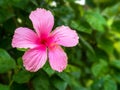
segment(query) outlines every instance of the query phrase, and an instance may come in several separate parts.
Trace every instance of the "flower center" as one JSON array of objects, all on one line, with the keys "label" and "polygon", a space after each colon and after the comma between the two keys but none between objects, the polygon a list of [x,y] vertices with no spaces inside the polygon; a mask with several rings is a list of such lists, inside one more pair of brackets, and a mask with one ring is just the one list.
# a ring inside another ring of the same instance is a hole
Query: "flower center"
[{"label": "flower center", "polygon": [[47,46],[47,40],[45,39],[41,41],[41,45],[42,44]]},{"label": "flower center", "polygon": [[50,47],[53,43],[53,39],[51,37],[47,37],[49,38],[42,39],[40,43],[43,45],[47,46],[45,47]]}]

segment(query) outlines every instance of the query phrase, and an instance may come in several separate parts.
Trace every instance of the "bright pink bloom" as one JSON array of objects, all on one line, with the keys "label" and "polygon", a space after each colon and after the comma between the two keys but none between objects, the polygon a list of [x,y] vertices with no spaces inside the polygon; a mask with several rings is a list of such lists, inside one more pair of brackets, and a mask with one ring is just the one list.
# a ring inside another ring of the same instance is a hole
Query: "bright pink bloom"
[{"label": "bright pink bloom", "polygon": [[42,68],[45,63],[47,59],[47,53],[48,51],[49,62],[52,69],[57,71],[59,72],[63,71],[66,68],[67,64],[67,56],[63,49],[58,45],[60,45],[68,47],[72,47],[78,44],[78,40],[79,38],[75,30],[71,30],[70,28],[66,26],[62,26],[58,27],[53,31],[51,32],[52,29],[54,24],[54,18],[51,12],[47,10],[39,8],[38,8],[34,11],[32,11],[29,17],[33,24],[34,28],[36,32],[36,33],[32,30],[24,27],[20,27],[15,30],[15,33],[13,37],[12,43],[12,47],[23,48],[29,48],[25,53],[22,58],[23,59],[23,63],[26,69],[27,70],[32,72],[36,72],[37,71],[41,68]]}]

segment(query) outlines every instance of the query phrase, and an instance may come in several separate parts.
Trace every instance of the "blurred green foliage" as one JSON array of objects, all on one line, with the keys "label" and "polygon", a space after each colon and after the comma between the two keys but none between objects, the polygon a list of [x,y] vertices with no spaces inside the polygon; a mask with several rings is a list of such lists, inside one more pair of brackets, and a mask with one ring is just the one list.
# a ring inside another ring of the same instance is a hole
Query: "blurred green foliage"
[{"label": "blurred green foliage", "polygon": [[[0,90],[120,90],[120,0],[86,0],[86,4],[83,6],[75,3],[75,0],[0,0]],[[21,58],[24,52],[18,50],[11,47],[11,42],[14,31],[17,27],[23,26],[33,28],[32,24],[28,17],[31,11],[39,7],[51,10],[55,18],[55,25],[54,27],[62,25],[69,25],[72,29],[76,30],[80,38],[79,43],[76,47],[70,48],[64,48],[67,54],[69,59],[69,64],[64,72],[60,73],[53,71],[47,62],[44,67],[35,73],[31,73],[25,70],[23,66]],[[52,1],[56,2],[56,6],[52,5]]]}]

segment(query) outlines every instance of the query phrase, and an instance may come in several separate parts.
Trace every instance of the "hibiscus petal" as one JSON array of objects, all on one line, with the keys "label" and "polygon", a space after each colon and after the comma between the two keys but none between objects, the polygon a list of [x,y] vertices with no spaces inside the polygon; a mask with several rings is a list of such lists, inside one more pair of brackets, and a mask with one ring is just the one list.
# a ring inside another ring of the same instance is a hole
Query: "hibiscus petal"
[{"label": "hibiscus petal", "polygon": [[38,46],[39,44],[39,39],[36,33],[34,32],[30,29],[22,27],[18,28],[15,30],[15,31],[12,41],[12,47],[23,48],[33,48]]},{"label": "hibiscus petal", "polygon": [[57,46],[54,46],[50,48],[49,49],[49,54],[48,52],[50,65],[51,66],[53,70],[55,70],[59,72],[61,72],[66,68],[67,64],[67,55],[66,54],[61,47],[56,45]]},{"label": "hibiscus petal", "polygon": [[24,68],[25,66],[26,70],[30,71],[31,72],[35,72],[39,70],[41,68],[42,68],[45,63],[47,59],[47,50],[45,46],[41,46],[33,49],[28,49],[30,50],[26,51],[22,58],[23,60]]},{"label": "hibiscus petal", "polygon": [[54,24],[54,18],[52,14],[49,10],[41,9],[42,8],[38,8],[34,11],[32,11],[29,17],[31,20],[36,31],[39,36],[44,37],[48,36],[48,35],[52,29],[52,28]]},{"label": "hibiscus petal", "polygon": [[78,43],[79,38],[75,30],[71,30],[69,27],[65,26],[62,26],[58,27],[51,33],[54,39],[54,42],[60,45],[68,47],[76,46]]}]

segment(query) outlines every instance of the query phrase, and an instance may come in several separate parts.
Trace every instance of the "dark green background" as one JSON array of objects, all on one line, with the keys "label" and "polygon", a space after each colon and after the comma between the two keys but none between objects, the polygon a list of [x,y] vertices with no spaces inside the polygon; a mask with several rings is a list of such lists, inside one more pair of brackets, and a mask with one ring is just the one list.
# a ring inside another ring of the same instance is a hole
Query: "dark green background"
[{"label": "dark green background", "polygon": [[[0,90],[120,90],[120,0],[86,0],[86,4],[83,6],[75,3],[75,0],[54,0],[57,3],[57,7],[51,6],[52,0],[0,0]],[[31,21],[29,19],[29,13],[39,7],[44,8],[50,10],[53,14],[55,18],[55,23],[54,28],[61,25],[69,25],[72,29],[76,30],[80,38],[79,43],[76,47],[68,48],[64,48],[67,54],[69,59],[68,61],[69,63],[66,69],[61,73],[56,72],[51,69],[48,62],[46,63],[44,67],[37,72],[33,73],[27,72],[24,68],[22,64],[22,60],[21,58],[24,52],[20,50],[11,47],[11,42],[15,29],[19,27],[26,27],[33,28]]]}]

